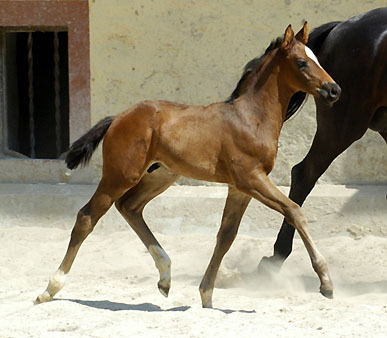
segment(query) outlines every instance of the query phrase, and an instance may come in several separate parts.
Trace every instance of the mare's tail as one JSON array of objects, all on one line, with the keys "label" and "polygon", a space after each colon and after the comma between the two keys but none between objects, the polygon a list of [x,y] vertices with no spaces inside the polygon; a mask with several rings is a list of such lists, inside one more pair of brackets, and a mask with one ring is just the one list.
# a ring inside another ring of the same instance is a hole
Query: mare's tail
[{"label": "mare's tail", "polygon": [[[330,22],[322,25],[316,28],[311,32],[309,36],[309,40],[307,44],[309,48],[310,48],[318,58],[319,53],[324,42],[328,35],[332,30],[335,27],[341,22],[339,21],[333,21],[335,22]],[[298,92],[293,95],[288,106],[287,113],[286,111],[285,121],[287,120],[297,112],[300,111],[300,107],[306,102],[307,94],[303,92]]]},{"label": "mare's tail", "polygon": [[69,169],[76,169],[81,163],[81,166],[86,166],[90,160],[93,153],[105,135],[113,120],[114,120],[114,116],[110,116],[105,118],[100,121],[93,127],[87,132],[72,144],[66,156],[65,161]]}]

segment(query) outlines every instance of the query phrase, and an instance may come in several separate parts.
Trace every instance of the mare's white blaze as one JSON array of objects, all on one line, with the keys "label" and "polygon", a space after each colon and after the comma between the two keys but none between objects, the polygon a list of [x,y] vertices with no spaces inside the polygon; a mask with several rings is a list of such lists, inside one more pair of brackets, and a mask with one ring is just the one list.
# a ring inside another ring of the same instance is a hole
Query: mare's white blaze
[{"label": "mare's white blaze", "polygon": [[322,68],[322,67],[319,62],[317,58],[313,52],[309,47],[305,46],[305,51],[307,56],[311,59],[321,68]]},{"label": "mare's white blaze", "polygon": [[170,259],[166,253],[160,246],[150,245],[148,249],[148,250],[155,262],[155,264],[160,274],[160,283],[164,286],[169,286],[170,278],[171,278],[170,273],[171,260]]}]

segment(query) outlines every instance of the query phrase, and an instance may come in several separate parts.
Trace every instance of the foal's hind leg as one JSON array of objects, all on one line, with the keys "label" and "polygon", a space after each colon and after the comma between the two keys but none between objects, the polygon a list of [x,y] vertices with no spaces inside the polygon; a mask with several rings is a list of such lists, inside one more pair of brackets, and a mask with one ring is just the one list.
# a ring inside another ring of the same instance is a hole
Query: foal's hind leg
[{"label": "foal's hind leg", "polygon": [[64,258],[57,271],[50,280],[46,290],[35,299],[35,304],[50,301],[58,291],[60,291],[64,285],[66,278],[81,245],[86,238],[93,230],[98,221],[108,210],[117,198],[121,196],[128,188],[124,187],[112,189],[106,180],[102,179],[96,191],[88,203],[78,212],[77,219],[71,234],[71,238]]},{"label": "foal's hind leg", "polygon": [[271,208],[278,211],[284,216],[288,223],[292,225],[298,232],[307,250],[311,260],[312,265],[320,280],[320,292],[325,296],[332,299],[333,293],[333,287],[329,273],[326,260],[318,250],[311,238],[308,231],[306,219],[301,210],[300,206],[287,197],[270,181],[266,174],[261,173],[259,174],[253,175],[239,184],[238,188],[260,201]]},{"label": "foal's hind leg", "polygon": [[158,283],[158,287],[161,293],[167,298],[171,282],[171,275],[170,268],[171,262],[168,256],[151,232],[143,218],[143,210],[146,204],[155,197],[163,192],[173,183],[177,180],[179,176],[161,166],[160,168],[154,171],[150,174],[145,174],[139,183],[134,187],[125,193],[122,197],[117,200],[115,204],[117,208],[145,245],[151,255],[160,274],[160,279]]},{"label": "foal's hind leg", "polygon": [[229,186],[228,196],[227,199],[223,214],[221,226],[217,236],[217,243],[212,257],[199,288],[202,301],[202,305],[204,308],[208,308],[212,307],[212,297],[216,276],[222,260],[224,256],[231,246],[235,238],[243,215],[251,199],[249,196],[237,190],[235,187]]}]

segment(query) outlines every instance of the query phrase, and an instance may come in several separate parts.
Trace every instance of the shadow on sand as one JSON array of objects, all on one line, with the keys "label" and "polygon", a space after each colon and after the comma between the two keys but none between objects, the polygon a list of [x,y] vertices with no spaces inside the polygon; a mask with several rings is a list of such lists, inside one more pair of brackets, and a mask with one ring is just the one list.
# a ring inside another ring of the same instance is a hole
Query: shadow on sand
[{"label": "shadow on sand", "polygon": [[114,311],[141,311],[148,312],[181,311],[185,311],[189,309],[189,306],[184,306],[176,307],[168,309],[163,309],[156,305],[150,303],[134,304],[129,304],[114,302],[106,300],[98,301],[92,301],[73,299],[60,299],[63,301],[68,301],[76,303],[82,305],[94,308],[99,309]]},{"label": "shadow on sand", "polygon": [[[109,300],[96,301],[92,301],[73,299],[57,299],[54,301],[68,301],[76,303],[81,305],[98,309],[108,310],[113,311],[132,311],[155,312],[182,312],[186,311],[192,307],[189,306],[183,306],[175,307],[168,309],[163,309],[158,306],[151,303],[133,304],[129,304],[107,301]],[[237,310],[225,309],[213,308],[212,310],[220,311],[226,314],[229,314],[237,312],[242,313],[256,313],[255,310]]]}]

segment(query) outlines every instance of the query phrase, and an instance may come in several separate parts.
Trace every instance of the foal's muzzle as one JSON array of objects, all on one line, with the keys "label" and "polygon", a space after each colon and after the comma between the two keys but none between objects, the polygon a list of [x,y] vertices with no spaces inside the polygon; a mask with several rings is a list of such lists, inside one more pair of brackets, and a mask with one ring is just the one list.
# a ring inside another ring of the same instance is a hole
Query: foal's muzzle
[{"label": "foal's muzzle", "polygon": [[341,90],[340,86],[335,83],[330,82],[326,82],[318,92],[321,96],[328,104],[332,104],[338,100],[340,96],[341,92]]}]

